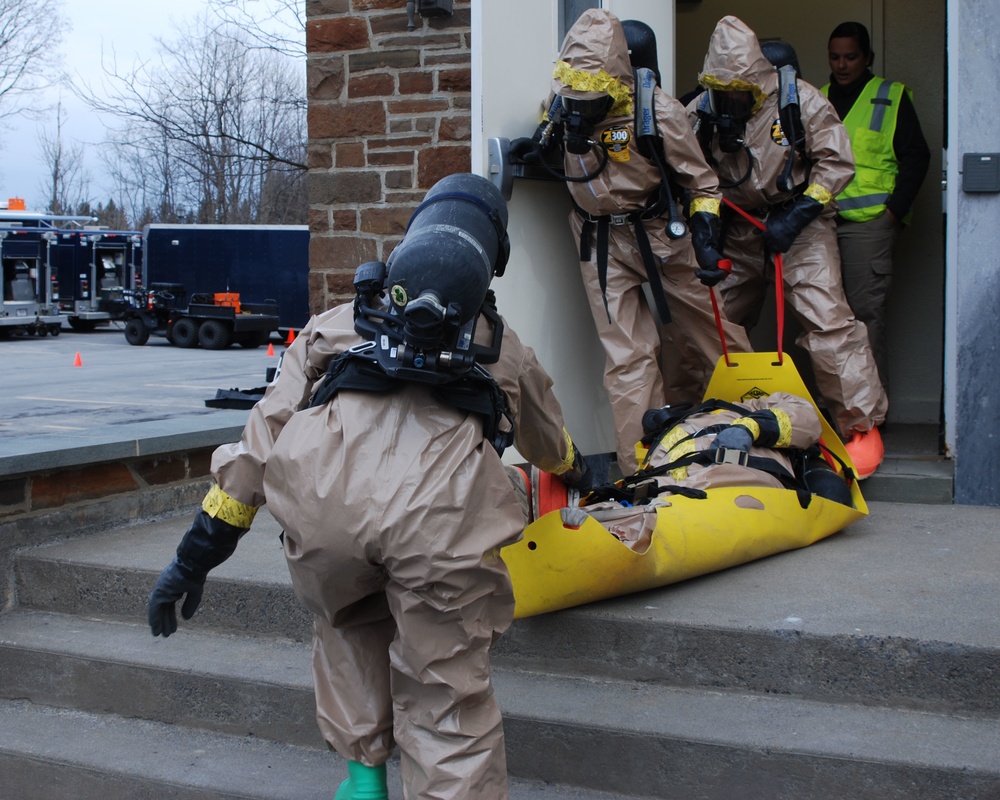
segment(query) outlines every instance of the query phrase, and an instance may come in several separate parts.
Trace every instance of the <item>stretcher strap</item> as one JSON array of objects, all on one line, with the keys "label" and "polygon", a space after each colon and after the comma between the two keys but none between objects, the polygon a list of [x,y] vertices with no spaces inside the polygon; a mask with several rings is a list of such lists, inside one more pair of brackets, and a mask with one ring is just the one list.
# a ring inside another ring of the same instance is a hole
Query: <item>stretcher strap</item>
[{"label": "stretcher strap", "polygon": [[[783,353],[782,348],[784,325],[784,297],[783,274],[783,257],[781,253],[774,254],[775,280],[776,312],[777,344],[778,364],[783,364]],[[766,230],[766,225],[724,197],[723,202],[755,227],[762,231]],[[716,316],[721,335],[722,331],[721,322],[713,294],[713,306],[716,310]],[[723,349],[725,353],[725,341],[723,335]]]}]

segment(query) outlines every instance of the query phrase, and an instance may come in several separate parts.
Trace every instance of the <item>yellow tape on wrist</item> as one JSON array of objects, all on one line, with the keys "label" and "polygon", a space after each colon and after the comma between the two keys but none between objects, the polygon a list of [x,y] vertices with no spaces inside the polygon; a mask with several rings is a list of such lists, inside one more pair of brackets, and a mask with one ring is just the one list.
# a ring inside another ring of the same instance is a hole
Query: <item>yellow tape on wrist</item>
[{"label": "yellow tape on wrist", "polygon": [[691,213],[704,212],[719,216],[721,204],[721,200],[715,198],[701,197],[699,198],[694,198],[691,203]]},{"label": "yellow tape on wrist", "polygon": [[554,474],[558,476],[564,474],[573,467],[575,456],[575,446],[570,436],[564,428],[563,430],[564,437],[567,445],[567,454],[562,463],[554,470]]},{"label": "yellow tape on wrist", "polygon": [[752,435],[754,443],[756,442],[760,435],[760,427],[757,421],[749,417],[744,417],[736,420],[731,424],[734,426],[740,426],[746,428]]},{"label": "yellow tape on wrist", "polygon": [[249,529],[257,511],[256,507],[239,502],[227,494],[216,483],[209,491],[202,502],[202,508],[210,516],[221,520],[239,528]]},{"label": "yellow tape on wrist", "polygon": [[823,187],[818,184],[812,183],[804,190],[803,194],[815,200],[825,207],[833,198],[833,195]]},{"label": "yellow tape on wrist", "polygon": [[792,434],[792,425],[791,420],[787,412],[781,409],[776,408],[772,408],[771,411],[774,415],[778,423],[779,431],[778,439],[774,446],[778,448],[785,448],[791,446]]}]

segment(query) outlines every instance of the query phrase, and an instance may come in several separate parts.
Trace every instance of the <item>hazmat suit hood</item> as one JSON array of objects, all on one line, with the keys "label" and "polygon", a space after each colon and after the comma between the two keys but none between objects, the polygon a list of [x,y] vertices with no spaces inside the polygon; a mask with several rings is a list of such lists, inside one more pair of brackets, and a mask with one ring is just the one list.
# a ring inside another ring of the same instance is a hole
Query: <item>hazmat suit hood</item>
[{"label": "hazmat suit hood", "polygon": [[594,100],[609,94],[614,101],[608,116],[632,115],[632,100],[634,82],[626,38],[620,19],[604,9],[587,9],[567,33],[557,59],[551,84],[552,92],[563,97],[581,100]]},{"label": "hazmat suit hood", "polygon": [[698,77],[700,85],[707,89],[751,92],[755,98],[751,114],[759,111],[767,97],[778,90],[778,76],[773,66],[763,53],[755,33],[740,19],[731,15],[723,18],[717,23],[710,40],[702,71]]}]

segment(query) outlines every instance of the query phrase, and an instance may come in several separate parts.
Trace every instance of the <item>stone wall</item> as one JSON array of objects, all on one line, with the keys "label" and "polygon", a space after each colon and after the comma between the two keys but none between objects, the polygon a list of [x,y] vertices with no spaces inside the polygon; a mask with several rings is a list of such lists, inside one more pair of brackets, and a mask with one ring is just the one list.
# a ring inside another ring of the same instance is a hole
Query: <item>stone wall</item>
[{"label": "stone wall", "polygon": [[16,601],[16,577],[13,564],[16,551],[56,541],[90,535],[131,523],[177,516],[176,535],[177,542],[200,506],[201,500],[212,483],[210,464],[215,445],[209,447],[189,446],[179,441],[174,450],[166,443],[156,455],[103,461],[85,462],[19,473],[8,473],[0,478],[0,611],[8,610]]},{"label": "stone wall", "polygon": [[313,314],[354,297],[353,278],[356,266],[369,260],[385,260],[404,232],[409,217],[427,189],[445,175],[471,169],[471,13],[469,0],[455,0],[454,15],[426,18],[413,14],[414,30],[410,30],[405,0],[306,0],[309,156],[310,309]]},{"label": "stone wall", "polygon": [[0,521],[20,515],[50,512],[116,496],[130,496],[147,491],[210,480],[213,447],[158,454],[154,456],[75,465],[0,477]]}]

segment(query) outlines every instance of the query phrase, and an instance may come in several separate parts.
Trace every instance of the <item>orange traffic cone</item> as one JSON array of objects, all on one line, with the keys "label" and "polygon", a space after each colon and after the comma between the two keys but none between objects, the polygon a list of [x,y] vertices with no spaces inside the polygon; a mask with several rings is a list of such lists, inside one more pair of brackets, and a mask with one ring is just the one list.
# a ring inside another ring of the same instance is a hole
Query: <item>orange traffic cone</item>
[{"label": "orange traffic cone", "polygon": [[82,367],[82,361],[80,353],[77,350],[75,357],[73,365],[75,367]]},{"label": "orange traffic cone", "polygon": [[295,334],[294,329],[289,329],[288,335],[285,342],[285,347],[290,346],[293,342],[295,338]]},{"label": "orange traffic cone", "polygon": [[268,357],[272,357],[275,355],[274,350],[273,344],[269,343],[268,348],[267,355]]}]

